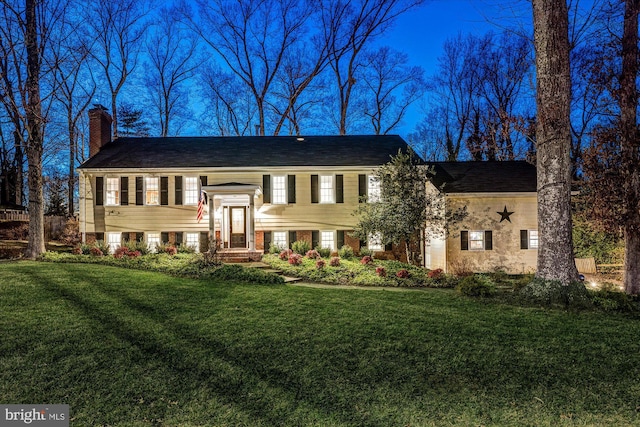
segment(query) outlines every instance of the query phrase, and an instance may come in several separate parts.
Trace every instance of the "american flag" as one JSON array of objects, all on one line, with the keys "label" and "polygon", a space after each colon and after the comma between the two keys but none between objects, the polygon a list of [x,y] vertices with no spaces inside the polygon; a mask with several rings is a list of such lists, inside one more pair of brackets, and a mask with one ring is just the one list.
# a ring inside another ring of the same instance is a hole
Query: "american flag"
[{"label": "american flag", "polygon": [[201,191],[201,193],[200,198],[198,202],[197,213],[197,220],[198,224],[202,219],[204,214],[204,206],[206,203],[205,195],[204,191]]}]

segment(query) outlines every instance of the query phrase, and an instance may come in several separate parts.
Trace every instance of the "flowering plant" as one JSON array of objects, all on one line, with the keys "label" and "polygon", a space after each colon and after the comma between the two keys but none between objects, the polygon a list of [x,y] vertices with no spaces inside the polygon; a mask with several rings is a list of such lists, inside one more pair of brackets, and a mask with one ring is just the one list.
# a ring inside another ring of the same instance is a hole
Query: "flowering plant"
[{"label": "flowering plant", "polygon": [[408,278],[410,277],[410,273],[405,269],[400,269],[396,274],[397,277],[400,278]]},{"label": "flowering plant", "polygon": [[376,267],[376,274],[380,277],[386,277],[386,271],[384,267],[380,266],[378,267]]}]

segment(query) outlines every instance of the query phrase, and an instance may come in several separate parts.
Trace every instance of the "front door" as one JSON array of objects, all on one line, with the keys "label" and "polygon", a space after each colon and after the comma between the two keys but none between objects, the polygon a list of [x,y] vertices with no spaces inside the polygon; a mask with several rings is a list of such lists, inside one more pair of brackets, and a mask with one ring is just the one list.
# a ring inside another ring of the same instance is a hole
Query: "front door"
[{"label": "front door", "polygon": [[231,207],[230,210],[231,223],[230,226],[230,248],[246,248],[246,230],[245,211],[245,207]]}]

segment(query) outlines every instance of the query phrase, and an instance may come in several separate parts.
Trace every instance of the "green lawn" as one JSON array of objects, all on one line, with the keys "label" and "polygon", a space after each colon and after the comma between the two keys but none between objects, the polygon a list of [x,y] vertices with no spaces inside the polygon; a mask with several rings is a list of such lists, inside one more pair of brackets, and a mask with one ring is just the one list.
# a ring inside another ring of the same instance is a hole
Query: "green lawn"
[{"label": "green lawn", "polygon": [[0,403],[69,403],[74,426],[360,426],[449,426],[640,425],[640,321],[637,317],[593,312],[576,313],[517,307],[460,297],[450,290],[406,290],[319,289],[280,285],[266,286],[220,283],[170,277],[162,274],[95,265],[0,262]]}]

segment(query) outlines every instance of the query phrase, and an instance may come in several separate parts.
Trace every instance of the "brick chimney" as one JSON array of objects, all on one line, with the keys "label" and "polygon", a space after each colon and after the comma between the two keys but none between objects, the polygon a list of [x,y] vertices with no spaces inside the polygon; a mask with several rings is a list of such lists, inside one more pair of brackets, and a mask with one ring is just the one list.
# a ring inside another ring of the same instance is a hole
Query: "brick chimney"
[{"label": "brick chimney", "polygon": [[88,113],[89,117],[89,157],[91,157],[98,153],[104,145],[111,141],[111,129],[112,119],[111,115],[107,112],[107,108],[99,104],[94,104],[94,108],[90,109]]}]

